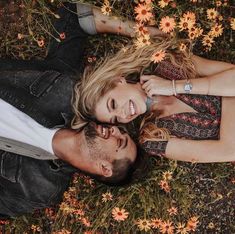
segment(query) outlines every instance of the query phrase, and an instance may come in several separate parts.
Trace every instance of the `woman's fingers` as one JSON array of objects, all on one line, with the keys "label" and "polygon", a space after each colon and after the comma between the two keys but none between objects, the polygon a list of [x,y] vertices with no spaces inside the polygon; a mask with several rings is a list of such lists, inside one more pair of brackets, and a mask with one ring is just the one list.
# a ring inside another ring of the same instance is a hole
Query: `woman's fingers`
[{"label": "woman's fingers", "polygon": [[150,79],[151,79],[152,76],[150,75],[144,75],[140,76],[140,84],[143,84]]}]

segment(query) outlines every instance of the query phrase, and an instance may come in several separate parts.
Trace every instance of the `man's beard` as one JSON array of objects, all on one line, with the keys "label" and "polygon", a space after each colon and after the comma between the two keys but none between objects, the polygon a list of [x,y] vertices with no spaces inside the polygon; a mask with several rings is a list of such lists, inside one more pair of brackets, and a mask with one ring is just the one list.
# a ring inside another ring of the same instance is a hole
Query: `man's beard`
[{"label": "man's beard", "polygon": [[91,122],[92,123],[87,124],[84,128],[84,133],[87,144],[87,146],[89,150],[90,154],[92,157],[96,157],[100,155],[101,151],[101,150],[96,140],[98,136],[98,134],[95,127],[95,124]]},{"label": "man's beard", "polygon": [[84,128],[84,132],[86,140],[88,144],[94,144],[95,142],[95,140],[98,135],[97,130],[96,132],[95,124],[93,123],[88,123]]}]

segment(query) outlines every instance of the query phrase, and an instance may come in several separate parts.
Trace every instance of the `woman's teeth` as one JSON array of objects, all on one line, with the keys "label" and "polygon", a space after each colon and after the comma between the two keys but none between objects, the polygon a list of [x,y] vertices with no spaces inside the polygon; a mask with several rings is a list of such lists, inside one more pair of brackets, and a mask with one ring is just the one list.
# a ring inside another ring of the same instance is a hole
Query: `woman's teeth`
[{"label": "woman's teeth", "polygon": [[134,105],[132,101],[130,101],[130,109],[131,115],[134,115],[135,113]]}]

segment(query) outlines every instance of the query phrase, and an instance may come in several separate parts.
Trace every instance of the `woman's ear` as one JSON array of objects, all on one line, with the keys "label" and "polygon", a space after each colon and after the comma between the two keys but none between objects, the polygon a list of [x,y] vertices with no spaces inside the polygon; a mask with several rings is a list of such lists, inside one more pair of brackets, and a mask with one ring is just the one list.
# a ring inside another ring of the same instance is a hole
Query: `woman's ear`
[{"label": "woman's ear", "polygon": [[117,79],[118,83],[122,84],[126,84],[127,82],[125,78],[126,77],[120,77]]}]

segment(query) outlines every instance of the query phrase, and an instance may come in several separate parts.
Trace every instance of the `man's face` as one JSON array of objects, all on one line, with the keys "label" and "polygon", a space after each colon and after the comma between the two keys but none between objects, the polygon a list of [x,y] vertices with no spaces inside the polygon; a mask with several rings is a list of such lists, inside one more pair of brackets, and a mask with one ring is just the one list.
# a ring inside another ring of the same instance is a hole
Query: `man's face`
[{"label": "man's face", "polygon": [[89,123],[84,129],[85,136],[90,153],[93,156],[98,156],[100,155],[111,162],[114,160],[123,159],[128,159],[133,162],[135,160],[137,152],[136,146],[134,142],[127,133],[122,133],[117,126],[111,126],[107,127],[103,125],[98,125],[94,123]]}]

